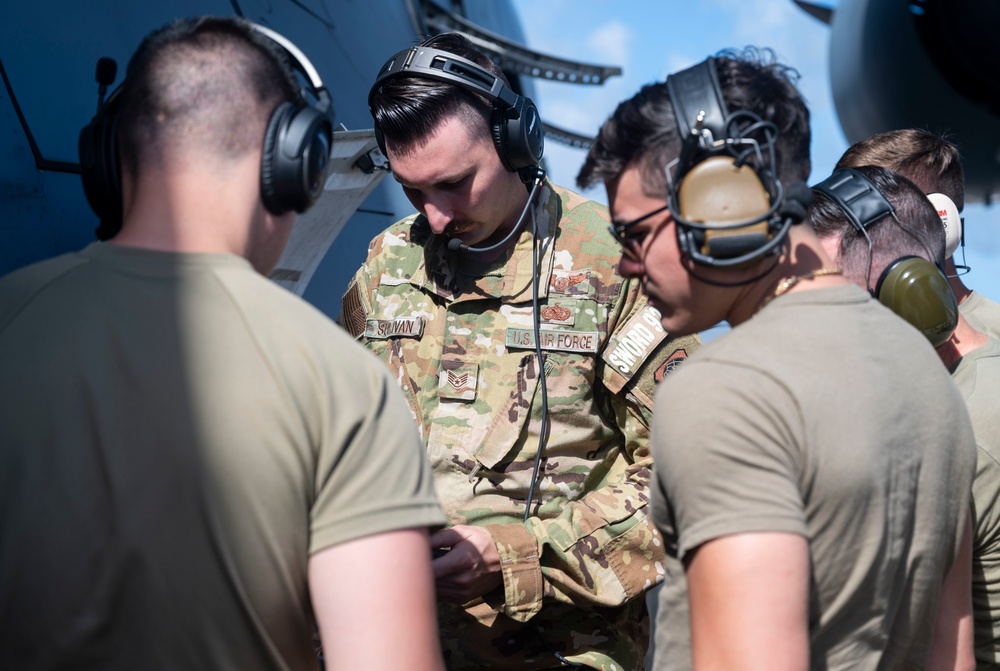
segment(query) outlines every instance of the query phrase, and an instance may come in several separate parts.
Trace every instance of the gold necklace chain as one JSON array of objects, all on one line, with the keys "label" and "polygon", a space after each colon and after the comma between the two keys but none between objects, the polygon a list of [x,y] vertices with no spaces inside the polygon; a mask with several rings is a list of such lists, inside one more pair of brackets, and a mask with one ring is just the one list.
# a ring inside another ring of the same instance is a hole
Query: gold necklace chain
[{"label": "gold necklace chain", "polygon": [[786,278],[779,282],[773,292],[762,301],[758,309],[762,308],[776,298],[786,293],[793,287],[802,281],[813,279],[817,277],[833,275],[841,275],[843,271],[839,268],[825,267],[813,271],[792,277]]}]

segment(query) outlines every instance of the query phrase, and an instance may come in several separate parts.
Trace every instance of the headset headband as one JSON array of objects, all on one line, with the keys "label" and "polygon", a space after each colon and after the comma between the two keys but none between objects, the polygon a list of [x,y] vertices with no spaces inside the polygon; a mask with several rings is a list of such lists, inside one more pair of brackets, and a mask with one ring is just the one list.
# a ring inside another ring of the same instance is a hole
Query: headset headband
[{"label": "headset headband", "polygon": [[517,173],[528,188],[537,176],[544,149],[544,137],[538,112],[531,99],[514,92],[501,77],[470,60],[447,51],[425,46],[406,48],[392,56],[381,68],[369,92],[368,102],[370,111],[375,122],[375,136],[381,151],[387,156],[384,138],[374,108],[375,97],[386,80],[404,77],[418,77],[447,83],[484,96],[491,101],[490,132],[499,157],[506,169]]},{"label": "headset headband", "polygon": [[775,144],[778,134],[776,125],[749,110],[729,112],[720,86],[715,58],[709,57],[704,61],[668,77],[666,83],[681,143],[678,159],[666,167],[669,206],[674,220],[681,252],[697,264],[715,267],[741,267],[780,250],[790,226],[803,219],[810,195],[804,185],[787,193],[772,171],[776,162]]},{"label": "headset headband", "polygon": [[285,37],[271,29],[261,25],[252,22],[248,22],[249,26],[254,30],[266,36],[285,50],[300,67],[301,70],[307,78],[315,91],[327,91],[319,76],[318,72],[310,61],[302,51]]},{"label": "headset headband", "polygon": [[863,232],[869,225],[885,216],[895,212],[893,205],[886,199],[884,195],[866,176],[851,168],[836,169],[833,174],[812,188],[825,194],[833,200],[848,217],[857,230]]},{"label": "headset headband", "polygon": [[384,81],[401,76],[426,77],[455,84],[465,88],[471,88],[502,104],[507,108],[508,114],[512,112],[516,114],[518,101],[521,97],[509,88],[502,79],[472,61],[443,50],[421,46],[415,46],[401,51],[390,58],[381,68],[371,89],[368,98],[369,108],[373,109],[373,99]]},{"label": "headset headband", "polygon": [[720,87],[714,57],[709,58],[687,69],[668,76],[666,84],[672,102],[681,140],[687,142],[691,137],[704,138],[703,132],[708,131],[711,135],[710,142],[726,138],[726,123],[728,112]]}]

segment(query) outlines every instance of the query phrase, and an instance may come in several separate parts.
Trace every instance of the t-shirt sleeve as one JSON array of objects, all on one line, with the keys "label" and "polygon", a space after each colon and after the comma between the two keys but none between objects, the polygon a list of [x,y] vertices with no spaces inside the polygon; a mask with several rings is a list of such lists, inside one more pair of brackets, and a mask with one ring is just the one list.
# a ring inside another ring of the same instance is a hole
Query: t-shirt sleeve
[{"label": "t-shirt sleeve", "polygon": [[334,544],[383,532],[408,528],[440,526],[445,522],[434,491],[430,468],[418,434],[401,392],[378,361],[355,342],[345,342],[340,346],[348,348],[350,365],[334,374],[330,405],[322,427],[323,439],[318,451],[314,500],[311,512],[310,554]]},{"label": "t-shirt sleeve", "polygon": [[744,366],[706,362],[689,362],[663,383],[656,397],[651,439],[655,469],[653,515],[658,525],[664,530],[668,549],[675,545],[679,559],[708,540],[738,533],[772,530],[807,535],[800,484],[804,468],[800,448],[803,440],[799,410],[790,392],[770,376]]}]

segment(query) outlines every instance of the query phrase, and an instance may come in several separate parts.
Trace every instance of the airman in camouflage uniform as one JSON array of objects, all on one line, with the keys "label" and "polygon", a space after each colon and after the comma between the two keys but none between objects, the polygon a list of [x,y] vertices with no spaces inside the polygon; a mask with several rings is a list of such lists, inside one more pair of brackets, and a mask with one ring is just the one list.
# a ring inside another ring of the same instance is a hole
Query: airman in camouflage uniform
[{"label": "airman in camouflage uniform", "polygon": [[346,293],[341,319],[394,373],[422,430],[435,475],[435,486],[451,524],[486,525],[496,542],[503,562],[503,588],[463,607],[439,603],[443,644],[450,668],[544,668],[556,666],[531,625],[541,628],[545,642],[568,658],[599,669],[642,669],[648,641],[648,619],[642,593],[662,580],[661,541],[646,512],[650,459],[646,440],[654,385],[698,346],[698,338],[669,339],[655,310],[648,306],[637,283],[624,281],[616,270],[617,244],[607,232],[606,208],[546,182],[536,210],[543,249],[539,294],[550,427],[531,518],[522,522],[541,421],[542,403],[531,328],[532,234],[523,231],[511,256],[481,269],[464,268],[462,254],[448,250],[442,237],[432,235],[423,215],[398,222],[370,244],[368,258]]},{"label": "airman in camouflage uniform", "polygon": [[[650,631],[643,593],[663,580],[663,544],[647,513],[649,472],[648,431],[654,386],[700,344],[697,338],[669,339],[636,282],[624,280],[616,269],[621,250],[609,232],[607,208],[543,180],[527,217],[517,217],[528,200],[522,182],[499,158],[488,131],[445,103],[446,112],[406,143],[389,132],[408,133],[416,116],[410,108],[397,129],[379,125],[395,176],[420,213],[396,223],[371,243],[368,257],[345,293],[340,322],[386,363],[407,397],[434,469],[436,489],[450,524],[430,540],[449,552],[434,561],[442,644],[449,669],[548,669],[561,665],[558,655],[593,669],[642,670]],[[421,85],[395,92],[402,108],[431,96]],[[535,348],[533,293],[536,289],[544,376],[540,374]],[[457,557],[472,558],[467,575],[445,575]],[[536,478],[533,474],[546,408],[548,427]],[[432,92],[450,100],[461,95],[458,86]],[[536,484],[526,522],[525,511],[533,478]],[[500,238],[495,254],[481,251]]]}]

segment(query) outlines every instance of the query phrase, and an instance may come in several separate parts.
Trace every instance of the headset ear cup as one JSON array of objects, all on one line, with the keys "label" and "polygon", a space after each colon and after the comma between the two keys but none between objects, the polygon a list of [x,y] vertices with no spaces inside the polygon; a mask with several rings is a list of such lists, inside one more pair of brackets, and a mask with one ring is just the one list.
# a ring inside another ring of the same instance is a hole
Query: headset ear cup
[{"label": "headset ear cup", "polygon": [[271,116],[265,132],[261,162],[261,177],[260,181],[262,202],[267,211],[276,216],[283,215],[291,209],[283,203],[280,191],[278,168],[279,135],[286,126],[286,120],[292,113],[295,106],[288,101],[279,105]]},{"label": "headset ear cup", "polygon": [[940,218],[945,231],[946,242],[944,259],[951,258],[962,240],[962,222],[957,207],[949,196],[939,193],[931,193],[926,196],[931,202]]},{"label": "headset ear cup", "polygon": [[386,148],[383,134],[377,122],[374,125],[374,134],[376,141],[378,147],[384,157],[388,160],[388,154]]},{"label": "headset ear cup", "polygon": [[504,110],[498,106],[494,105],[491,115],[490,125],[492,138],[497,152],[505,168],[509,171],[513,172],[517,170],[509,159],[508,152],[508,120]]},{"label": "headset ear cup", "polygon": [[117,111],[121,90],[121,85],[112,93],[93,119],[81,130],[78,141],[78,148],[81,170],[81,180],[85,195],[92,209],[101,221],[95,231],[96,237],[100,240],[111,239],[120,230],[122,221],[122,202],[121,179],[116,136],[118,115]]},{"label": "headset ear cup", "polygon": [[954,331],[958,322],[958,309],[957,300],[946,278],[934,264],[922,258],[911,256],[896,260],[883,271],[877,283],[875,292],[880,302],[922,332],[936,349],[945,343]]},{"label": "headset ear cup", "polygon": [[261,188],[262,200],[270,213],[280,216],[292,210],[299,213],[306,211],[320,195],[325,183],[332,139],[332,127],[327,117],[313,107],[284,103],[275,110],[266,130],[261,163]]},{"label": "headset ear cup", "polygon": [[[705,230],[695,229],[688,231],[691,243],[697,243],[697,253],[692,254],[693,258],[729,259],[749,254],[762,247],[770,241],[772,234],[770,222],[764,218],[771,208],[770,196],[760,177],[752,167],[745,164],[737,168],[733,158],[728,156],[711,156],[699,162],[686,172],[679,185],[677,196],[678,211],[683,220],[704,225]],[[752,224],[735,228],[724,228],[729,225],[744,221],[757,221]]]},{"label": "headset ear cup", "polygon": [[544,138],[541,129],[541,124],[536,107],[530,99],[521,97],[516,105],[514,118],[506,118],[506,129],[504,134],[506,139],[505,152],[509,164],[515,171],[538,166],[542,158],[544,147]]}]

